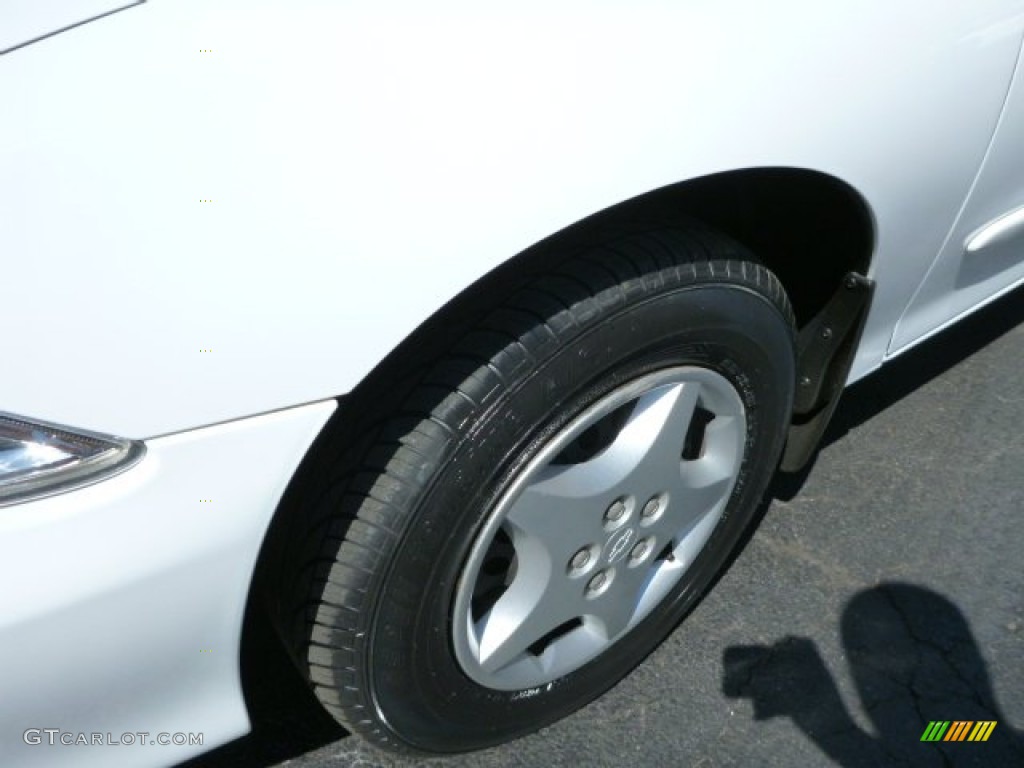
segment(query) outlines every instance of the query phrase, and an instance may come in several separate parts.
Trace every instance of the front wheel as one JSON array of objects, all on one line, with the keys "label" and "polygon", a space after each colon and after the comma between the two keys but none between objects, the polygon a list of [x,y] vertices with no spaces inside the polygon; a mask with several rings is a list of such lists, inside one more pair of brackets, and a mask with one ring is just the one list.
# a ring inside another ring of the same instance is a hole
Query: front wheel
[{"label": "front wheel", "polygon": [[704,593],[754,514],[778,461],[791,411],[794,376],[793,319],[777,278],[729,239],[697,229],[628,235],[568,259],[516,290],[439,355],[358,450],[357,471],[322,478],[312,519],[320,522],[296,535],[294,572],[313,576],[295,581],[292,647],[322,702],[343,724],[387,748],[444,754],[489,746],[539,728],[581,707],[622,678],[667,636]]}]

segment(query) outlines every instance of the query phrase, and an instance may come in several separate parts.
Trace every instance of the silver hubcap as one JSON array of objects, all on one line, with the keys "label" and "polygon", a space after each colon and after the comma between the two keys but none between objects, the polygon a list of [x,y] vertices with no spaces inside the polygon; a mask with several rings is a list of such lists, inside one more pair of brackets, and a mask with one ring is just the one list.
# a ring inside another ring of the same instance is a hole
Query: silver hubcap
[{"label": "silver hubcap", "polygon": [[746,435],[745,411],[738,393],[724,377],[706,368],[678,367],[646,375],[608,394],[555,435],[520,473],[499,501],[472,549],[457,586],[453,619],[455,655],[466,674],[484,687],[502,690],[535,688],[556,680],[596,657],[651,612],[682,577],[712,533],[730,497],[741,464]]}]

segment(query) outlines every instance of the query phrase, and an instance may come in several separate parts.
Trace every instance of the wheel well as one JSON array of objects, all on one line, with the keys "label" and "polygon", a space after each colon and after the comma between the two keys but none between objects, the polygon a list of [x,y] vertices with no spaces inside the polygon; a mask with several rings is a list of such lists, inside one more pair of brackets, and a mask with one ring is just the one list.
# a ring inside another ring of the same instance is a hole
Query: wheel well
[{"label": "wheel well", "polygon": [[[296,521],[304,523],[309,500],[303,496],[346,445],[356,455],[367,438],[367,425],[378,423],[383,401],[401,404],[415,372],[444,351],[461,328],[473,325],[493,310],[494,300],[528,280],[529,274],[544,273],[568,245],[603,243],[609,232],[700,220],[747,246],[783,283],[802,327],[826,306],[848,271],[866,272],[875,240],[871,214],[861,197],[848,185],[828,175],[804,170],[773,168],[743,170],[713,175],[662,188],[601,211],[558,232],[499,266],[439,310],[399,345],[352,392],[340,397],[341,406],[308,451],[290,482],[265,536],[250,592],[248,612],[267,610],[292,652],[302,640],[289,634],[295,631],[280,585],[299,575],[287,572],[287,531]],[[804,443],[816,441],[817,430]],[[302,659],[294,659],[301,669]]]},{"label": "wheel well", "polygon": [[593,214],[553,234],[497,266],[443,306],[400,343],[350,395],[379,385],[375,382],[392,378],[393,371],[415,365],[415,360],[431,359],[443,349],[453,327],[467,326],[486,317],[496,301],[583,246],[597,246],[608,241],[609,237],[642,228],[686,226],[696,219],[743,244],[779,278],[793,306],[798,328],[803,328],[828,304],[848,272],[867,273],[874,245],[874,221],[866,202],[854,189],[839,179],[819,172],[788,168],[753,168],[705,176],[654,190]]},{"label": "wheel well", "polygon": [[[382,387],[393,391],[418,366],[443,354],[457,329],[475,326],[489,315],[498,301],[582,248],[592,248],[630,231],[693,225],[695,219],[742,243],[779,278],[793,306],[797,327],[802,334],[811,333],[854,274],[867,275],[875,242],[874,219],[864,199],[847,183],[821,172],[790,168],[755,168],[719,173],[660,188],[597,212],[547,237],[496,267],[438,310],[389,353],[345,399],[374,399]],[[859,321],[848,333],[831,341],[826,354],[819,354],[820,366],[812,359],[800,377],[829,383],[814,387],[821,396],[800,417],[816,421],[801,445],[813,447],[828,421],[855,354],[868,304],[858,304]]]},{"label": "wheel well", "polygon": [[794,307],[799,327],[805,325],[830,299],[845,274],[852,271],[867,274],[875,241],[873,218],[865,201],[854,189],[839,179],[819,172],[792,168],[756,168],[719,173],[661,188],[606,209],[571,226],[551,238],[548,244],[566,237],[576,240],[586,229],[628,226],[640,220],[671,224],[674,219],[695,218],[741,242],[780,278]]},{"label": "wheel well", "polygon": [[743,244],[779,278],[792,304],[798,330],[798,376],[801,396],[794,405],[793,420],[782,465],[784,471],[796,472],[810,461],[833,413],[855,356],[873,293],[873,282],[863,277],[868,274],[875,241],[874,218],[865,200],[848,184],[824,173],[795,168],[754,168],[714,174],[658,189],[611,207],[573,224],[500,266],[439,313],[440,318],[476,301],[478,308],[487,306],[486,295],[498,286],[508,287],[529,272],[544,271],[560,253],[572,251],[579,243],[601,244],[613,233],[699,221]]}]

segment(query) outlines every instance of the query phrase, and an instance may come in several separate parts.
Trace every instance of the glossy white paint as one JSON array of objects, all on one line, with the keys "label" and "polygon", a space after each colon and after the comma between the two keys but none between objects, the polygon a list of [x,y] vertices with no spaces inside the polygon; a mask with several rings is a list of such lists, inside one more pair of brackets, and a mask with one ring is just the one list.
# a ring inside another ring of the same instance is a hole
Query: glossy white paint
[{"label": "glossy white paint", "polygon": [[0,91],[8,118],[0,121],[0,247],[4,255],[6,333],[0,341],[7,374],[0,393],[4,410],[131,437],[144,438],[346,392],[422,320],[488,270],[540,239],[585,216],[649,190],[719,171],[760,166],[794,166],[830,173],[858,189],[870,206],[877,226],[876,299],[852,378],[881,363],[896,323],[957,218],[999,117],[1020,45],[1024,8],[1020,0],[776,2],[750,0],[603,2],[529,0],[495,10],[456,1],[367,3],[156,0],[25,47],[0,59]]},{"label": "glossy white paint", "polygon": [[[69,493],[0,510],[0,675],[0,765],[116,768],[171,765],[247,732],[249,725],[241,693],[238,660],[242,616],[256,556],[268,521],[299,460],[337,404],[330,401],[151,441],[144,461],[121,476]],[[204,733],[203,746],[100,746],[26,745],[22,733],[31,727],[75,734],[149,732],[151,741],[161,732]]]}]

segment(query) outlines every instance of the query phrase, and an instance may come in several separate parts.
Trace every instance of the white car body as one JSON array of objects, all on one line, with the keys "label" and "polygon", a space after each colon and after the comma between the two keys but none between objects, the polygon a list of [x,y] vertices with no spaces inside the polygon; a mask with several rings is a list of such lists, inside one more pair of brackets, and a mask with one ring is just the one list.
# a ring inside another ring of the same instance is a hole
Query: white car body
[{"label": "white car body", "polygon": [[[241,735],[249,729],[237,671],[242,613],[263,535],[291,475],[337,403],[426,318],[495,267],[567,225],[653,190],[740,168],[796,168],[826,174],[855,189],[872,217],[874,301],[851,369],[850,382],[1024,280],[1024,77],[1019,70],[1024,21],[1022,0],[859,2],[525,2],[494,11],[471,3],[363,3],[154,0],[118,10],[118,2],[24,2],[0,6],[0,242],[4,267],[1,410],[22,417],[144,441],[146,457],[123,474],[77,490],[0,508],[0,761],[3,765],[166,766]],[[202,746],[27,744],[28,728],[91,734],[202,732]]]}]

